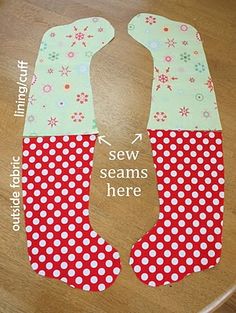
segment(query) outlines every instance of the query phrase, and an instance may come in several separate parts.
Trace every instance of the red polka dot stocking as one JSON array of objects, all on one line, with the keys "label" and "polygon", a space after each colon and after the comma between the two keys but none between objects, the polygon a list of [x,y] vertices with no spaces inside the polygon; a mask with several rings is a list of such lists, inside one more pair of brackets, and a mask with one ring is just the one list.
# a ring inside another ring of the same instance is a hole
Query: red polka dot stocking
[{"label": "red polka dot stocking", "polygon": [[152,147],[153,160],[157,178],[160,207],[159,219],[152,229],[148,232],[132,247],[130,259],[130,263],[137,277],[144,283],[150,286],[157,286],[175,282],[194,272],[198,272],[215,266],[220,260],[222,239],[224,184],[223,160],[221,131],[187,131],[149,130],[149,135]]},{"label": "red polka dot stocking", "polygon": [[221,253],[224,191],[224,180],[221,125],[217,108],[213,82],[208,67],[204,50],[199,32],[191,25],[153,14],[141,13],[132,18],[129,24],[128,31],[130,36],[147,48],[153,57],[154,72],[152,87],[152,99],[148,127],[152,147],[153,159],[157,177],[157,187],[159,196],[160,210],[159,219],[152,229],[148,232],[132,247],[130,259],[130,263],[136,275],[143,283],[153,287],[175,282],[194,272],[198,272],[213,267],[219,262]]},{"label": "red polka dot stocking", "polygon": [[89,220],[89,199],[90,179],[93,163],[93,158],[96,135],[72,135],[66,136],[25,137],[23,144],[23,168],[22,172],[23,196],[28,252],[32,268],[40,275],[57,279],[67,283],[71,286],[85,290],[101,291],[109,287],[115,280],[120,271],[120,258],[119,253],[93,230]]}]

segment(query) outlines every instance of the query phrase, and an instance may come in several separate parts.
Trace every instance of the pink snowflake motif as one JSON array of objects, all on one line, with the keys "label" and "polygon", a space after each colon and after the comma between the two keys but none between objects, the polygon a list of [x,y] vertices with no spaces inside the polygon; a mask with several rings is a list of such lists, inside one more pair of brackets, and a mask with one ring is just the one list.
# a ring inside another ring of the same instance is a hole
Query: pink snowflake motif
[{"label": "pink snowflake motif", "polygon": [[33,74],[32,78],[31,85],[34,85],[36,83],[37,79],[37,78],[36,74]]},{"label": "pink snowflake motif", "polygon": [[192,84],[193,83],[195,82],[195,78],[191,77],[190,76],[189,80]]},{"label": "pink snowflake motif", "polygon": [[67,55],[69,58],[73,58],[75,54],[73,54],[75,53],[71,51],[67,53]]},{"label": "pink snowflake motif", "polygon": [[188,41],[184,40],[186,41],[182,41],[182,44],[186,46],[187,44],[188,46]]},{"label": "pink snowflake motif", "polygon": [[179,112],[181,116],[189,116],[187,115],[191,112],[189,112],[189,108],[187,108],[184,106],[180,108]]},{"label": "pink snowflake motif", "polygon": [[49,68],[47,72],[49,73],[47,74],[53,74],[54,70],[51,68]]},{"label": "pink snowflake motif", "polygon": [[104,29],[101,27],[99,27],[98,30],[98,32],[103,32]]},{"label": "pink snowflake motif", "polygon": [[84,115],[80,112],[75,112],[75,113],[71,115],[72,120],[75,122],[80,122],[84,119]]},{"label": "pink snowflake motif", "polygon": [[57,126],[58,120],[57,121],[56,117],[50,117],[49,121],[48,119],[48,124],[52,129],[52,127]]},{"label": "pink snowflake motif", "polygon": [[145,22],[149,24],[150,25],[157,23],[156,22],[156,18],[152,16],[149,16],[145,18]]},{"label": "pink snowflake motif", "polygon": [[180,30],[183,31],[187,31],[188,30],[188,26],[185,24],[183,24],[180,26]]},{"label": "pink snowflake motif", "polygon": [[86,102],[88,102],[88,94],[86,94],[83,92],[79,94],[77,94],[77,98],[76,101],[80,102],[82,104]]},{"label": "pink snowflake motif", "polygon": [[158,75],[154,78],[158,81],[158,83],[156,87],[156,91],[158,91],[161,87],[165,85],[171,92],[172,90],[171,81],[177,80],[179,78],[170,75],[170,68],[168,67],[165,71],[164,73],[160,73],[160,70],[156,67],[155,66],[155,71],[157,74]]},{"label": "pink snowflake motif", "polygon": [[175,46],[177,43],[174,39],[175,38],[170,39],[167,39],[167,42],[164,43],[168,45],[167,46],[168,48],[172,47],[175,48]]},{"label": "pink snowflake motif", "polygon": [[71,71],[69,68],[69,66],[65,67],[67,66],[61,66],[61,69],[59,71],[61,74],[61,76],[68,76],[68,75]]},{"label": "pink snowflake motif", "polygon": [[44,93],[48,93],[51,92],[52,88],[53,87],[49,84],[47,84],[43,86],[43,91]]},{"label": "pink snowflake motif", "polygon": [[159,121],[164,122],[167,118],[167,116],[165,112],[157,112],[154,114],[154,118],[155,118],[157,122],[161,122]]},{"label": "pink snowflake motif", "polygon": [[169,56],[165,56],[165,61],[167,62],[171,62],[172,61],[172,57],[168,55]]},{"label": "pink snowflake motif", "polygon": [[79,42],[81,42],[84,47],[86,47],[86,39],[94,38],[93,37],[93,35],[87,34],[88,28],[88,26],[87,26],[81,31],[80,32],[76,26],[74,26],[73,31],[74,29],[74,33],[66,36],[68,38],[72,39],[72,41],[71,48]]},{"label": "pink snowflake motif", "polygon": [[212,77],[208,77],[208,79],[206,83],[205,84],[208,88],[210,91],[211,93],[214,89],[214,87],[213,82],[211,78]]},{"label": "pink snowflake motif", "polygon": [[201,37],[199,33],[200,32],[196,32],[196,37],[198,41],[201,41]]},{"label": "pink snowflake motif", "polygon": [[31,95],[30,97],[29,95],[28,102],[30,105],[33,105],[36,100],[35,96],[33,95]]}]

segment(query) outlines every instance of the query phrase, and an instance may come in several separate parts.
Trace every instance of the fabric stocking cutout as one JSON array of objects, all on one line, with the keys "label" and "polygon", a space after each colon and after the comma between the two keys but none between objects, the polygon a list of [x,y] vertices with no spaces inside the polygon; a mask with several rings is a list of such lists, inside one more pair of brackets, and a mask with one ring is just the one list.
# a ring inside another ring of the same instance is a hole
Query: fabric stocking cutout
[{"label": "fabric stocking cutout", "polygon": [[110,23],[104,19],[99,17],[79,20],[67,25],[54,27],[44,34],[36,64],[30,94],[24,132],[22,176],[23,198],[29,260],[34,271],[43,276],[54,278],[62,281],[73,287],[79,288],[87,291],[102,291],[112,285],[120,271],[120,257],[118,251],[109,244],[94,231],[89,220],[89,201],[90,179],[92,170],[94,149],[98,131],[95,122],[92,97],[89,75],[89,68],[92,55],[114,38],[114,30]]},{"label": "fabric stocking cutout", "polygon": [[194,272],[198,272],[215,266],[220,261],[222,242],[223,209],[224,199],[224,175],[221,126],[218,114],[213,84],[209,72],[199,33],[190,25],[172,21],[166,18],[150,14],[139,14],[133,18],[129,24],[129,34],[151,51],[154,63],[154,75],[152,93],[152,100],[148,128],[157,180],[157,185],[160,207],[159,219],[150,231],[149,231],[131,247],[130,263],[137,277],[144,283],[153,287],[175,282]]}]

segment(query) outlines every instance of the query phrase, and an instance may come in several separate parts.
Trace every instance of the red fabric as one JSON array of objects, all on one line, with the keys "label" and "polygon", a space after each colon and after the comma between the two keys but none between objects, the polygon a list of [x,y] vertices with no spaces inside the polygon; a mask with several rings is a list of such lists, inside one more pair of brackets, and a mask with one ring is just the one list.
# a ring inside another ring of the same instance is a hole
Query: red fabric
[{"label": "red fabric", "polygon": [[149,135],[152,147],[153,159],[157,177],[157,187],[159,196],[160,208],[159,219],[152,229],[143,236],[132,248],[130,258],[130,263],[136,275],[142,282],[151,286],[156,286],[175,282],[194,272],[198,272],[213,267],[220,261],[222,236],[224,190],[224,178],[222,144],[222,135],[220,131],[165,131],[149,130]]},{"label": "red fabric", "polygon": [[120,271],[120,257],[118,252],[94,231],[90,224],[89,217],[89,199],[90,179],[93,163],[93,158],[96,135],[67,136],[25,138],[23,144],[23,161],[22,170],[23,198],[27,238],[28,252],[32,268],[40,275],[58,279],[70,285],[84,290],[101,291],[113,284]]}]

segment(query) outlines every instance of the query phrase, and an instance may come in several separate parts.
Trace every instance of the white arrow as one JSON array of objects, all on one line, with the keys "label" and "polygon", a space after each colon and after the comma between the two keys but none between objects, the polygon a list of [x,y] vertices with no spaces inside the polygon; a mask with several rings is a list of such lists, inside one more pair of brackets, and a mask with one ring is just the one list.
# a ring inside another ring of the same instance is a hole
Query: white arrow
[{"label": "white arrow", "polygon": [[104,135],[100,136],[98,136],[98,140],[101,145],[102,143],[103,142],[109,146],[111,146],[111,144],[103,138],[107,137]]},{"label": "white arrow", "polygon": [[138,140],[142,141],[142,133],[138,133],[140,134],[135,134],[136,138],[130,143],[133,144]]}]

